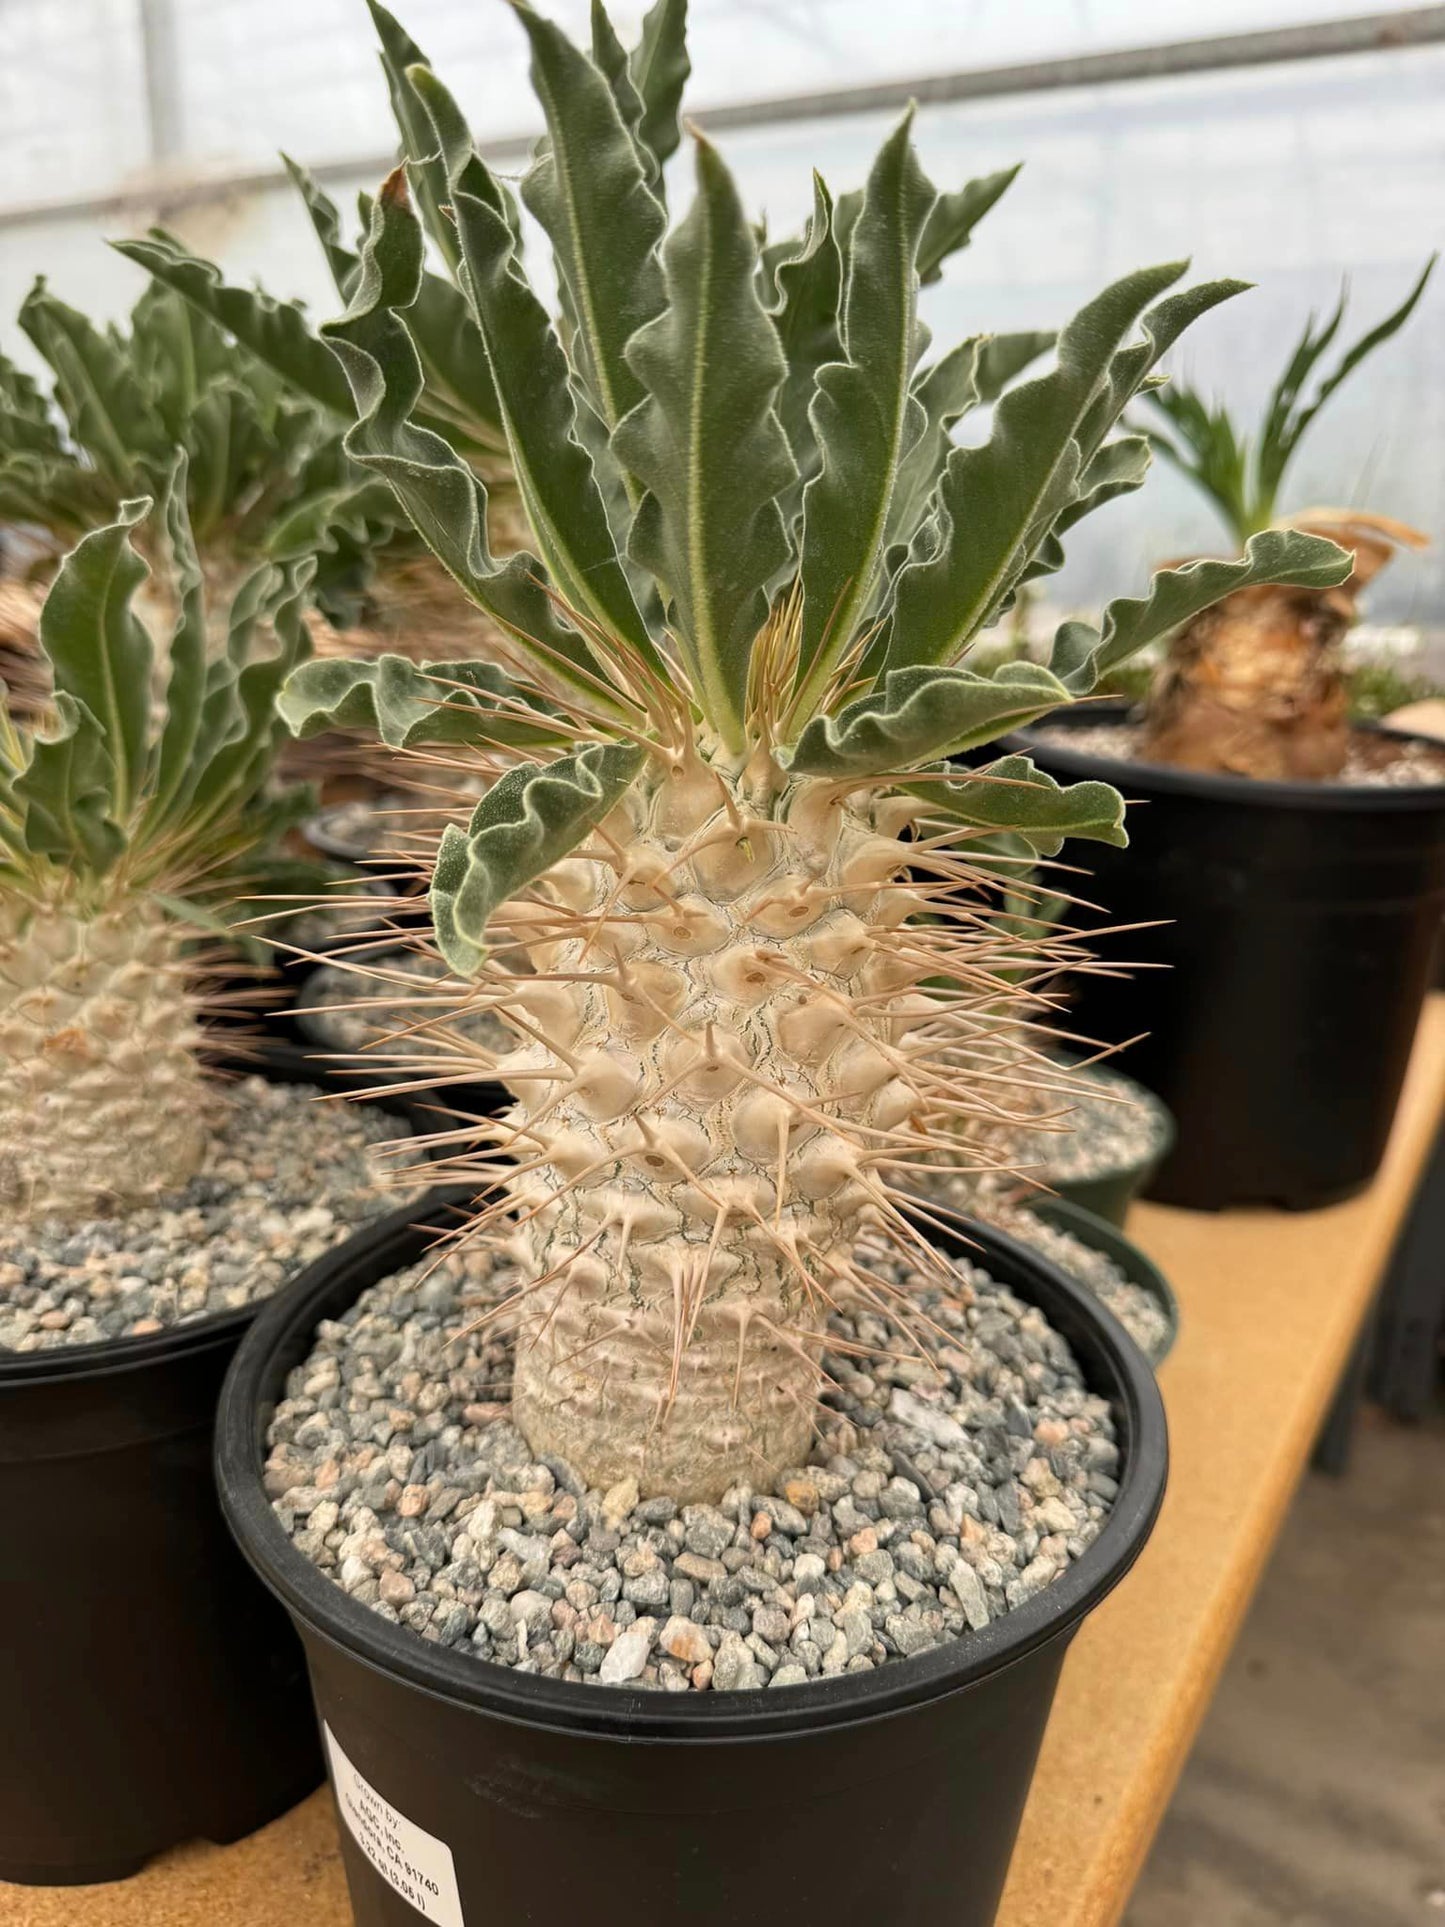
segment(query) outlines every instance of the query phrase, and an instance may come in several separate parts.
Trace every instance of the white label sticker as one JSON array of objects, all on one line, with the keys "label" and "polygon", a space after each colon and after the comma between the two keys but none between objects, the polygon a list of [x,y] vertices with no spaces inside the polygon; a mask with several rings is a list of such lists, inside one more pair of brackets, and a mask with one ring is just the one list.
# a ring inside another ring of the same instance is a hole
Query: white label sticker
[{"label": "white label sticker", "polygon": [[451,1850],[445,1843],[404,1817],[370,1785],[344,1753],[328,1726],[323,1725],[340,1814],[360,1848],[384,1879],[423,1917],[441,1927],[465,1927]]}]

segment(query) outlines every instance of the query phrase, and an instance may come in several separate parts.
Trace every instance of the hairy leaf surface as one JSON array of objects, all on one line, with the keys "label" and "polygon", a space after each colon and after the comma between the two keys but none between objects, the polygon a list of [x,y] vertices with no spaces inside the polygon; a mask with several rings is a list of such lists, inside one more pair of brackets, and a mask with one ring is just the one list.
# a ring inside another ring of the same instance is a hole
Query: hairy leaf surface
[{"label": "hairy leaf surface", "polygon": [[625,793],[646,759],[642,749],[597,745],[547,765],[524,763],[497,781],[477,805],[466,830],[448,824],[439,846],[430,897],[438,944],[450,967],[461,976],[473,975],[485,958],[485,928],[499,905],[568,854]]}]

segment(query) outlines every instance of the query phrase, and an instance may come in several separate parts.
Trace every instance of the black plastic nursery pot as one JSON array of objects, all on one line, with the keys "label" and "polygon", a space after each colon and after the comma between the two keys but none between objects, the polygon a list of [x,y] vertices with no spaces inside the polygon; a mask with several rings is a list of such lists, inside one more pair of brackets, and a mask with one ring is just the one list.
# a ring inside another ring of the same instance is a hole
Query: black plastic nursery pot
[{"label": "black plastic nursery pot", "polygon": [[[1093,846],[1073,859],[1092,873],[1065,884],[1096,907],[1071,909],[1070,919],[1110,967],[1143,966],[1127,976],[1077,976],[1071,1028],[1106,1045],[1130,1043],[1118,1063],[1160,1097],[1174,1114],[1178,1137],[1147,1191],[1163,1202],[1204,1209],[1254,1203],[1309,1209],[1347,1197],[1368,1183],[1383,1156],[1426,989],[1445,896],[1445,784],[1409,787],[1259,781],[1126,761],[1043,741],[1030,729],[1007,739],[1059,780],[1104,779],[1130,798],[1128,849]],[[1125,719],[1124,704],[1087,705],[1048,718],[1049,728],[1075,729]]]},{"label": "black plastic nursery pot", "polygon": [[293,1547],[261,1485],[266,1432],[289,1370],[307,1355],[318,1320],[342,1315],[365,1287],[422,1255],[452,1212],[441,1202],[418,1224],[402,1213],[365,1243],[317,1262],[299,1289],[264,1312],[240,1351],[225,1388],[218,1426],[218,1475],[226,1515],[249,1559],[293,1616],[305,1645],[339,1810],[343,1850],[357,1927],[415,1927],[418,1916],[446,1927],[644,1920],[730,1927],[755,1916],[763,1893],[768,1914],[851,1927],[909,1927],[935,1917],[957,1927],[992,1923],[1056,1683],[1072,1633],[1138,1557],[1162,1499],[1168,1455],[1164,1414],[1151,1371],[1122,1331],[1082,1289],[1002,1233],[972,1226],[966,1248],[1041,1307],[1074,1347],[1092,1387],[1111,1399],[1121,1447],[1120,1493],[1101,1536],[1056,1584],[978,1634],[865,1675],[730,1695],[650,1693],[529,1676],[428,1643],[355,1603]]},{"label": "black plastic nursery pot", "polygon": [[[224,1528],[211,1472],[216,1404],[225,1373],[257,1310],[253,1307],[151,1335],[25,1354],[0,1352],[0,1514],[7,1526],[0,1562],[0,1881],[60,1885],[122,1879],[165,1848],[196,1837],[222,1843],[242,1837],[288,1809],[321,1781],[323,1768],[305,1695],[304,1655],[284,1612],[253,1576]],[[316,1077],[305,1058],[271,1044],[235,1067],[293,1083]]]}]

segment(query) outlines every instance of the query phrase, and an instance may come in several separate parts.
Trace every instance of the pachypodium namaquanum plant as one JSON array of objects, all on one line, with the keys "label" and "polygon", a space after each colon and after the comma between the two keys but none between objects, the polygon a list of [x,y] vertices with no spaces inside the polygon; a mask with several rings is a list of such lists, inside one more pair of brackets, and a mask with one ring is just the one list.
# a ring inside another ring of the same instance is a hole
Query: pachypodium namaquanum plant
[{"label": "pachypodium namaquanum plant", "polygon": [[487,360],[535,548],[497,564],[486,546],[484,485],[444,437],[414,418],[423,375],[407,320],[423,275],[423,230],[400,169],[378,195],[349,312],[325,330],[357,397],[351,454],[389,481],[426,541],[507,638],[499,662],[428,669],[399,659],[308,665],[290,679],[282,710],[296,731],[369,724],[402,750],[471,761],[492,779],[468,823],[444,831],[430,888],[436,939],[455,975],[514,1029],[518,1048],[494,1064],[518,1101],[495,1131],[493,1222],[522,1253],[513,1415],[535,1452],[560,1454],[598,1486],[626,1477],[682,1498],[711,1497],[806,1458],[829,1306],[850,1297],[907,1318],[858,1246],[891,1238],[919,1269],[937,1263],[882,1175],[955,1141],[959,1119],[999,1117],[1031,1004],[1018,946],[990,915],[998,832],[1048,858],[1069,834],[1121,841],[1121,799],[1100,783],[1061,788],[1016,755],[970,772],[949,761],[1093,687],[1101,671],[1243,581],[1337,581],[1349,559],[1326,541],[1266,532],[1243,558],[1158,575],[1147,595],[1061,629],[1048,667],[1017,662],[980,676],[960,659],[1026,580],[1059,564],[1063,531],[1092,507],[1143,479],[1144,443],[1109,433],[1179,331],[1238,284],[1174,291],[1182,265],[1145,270],[1110,286],[1061,333],[1051,371],[1003,393],[981,446],[954,446],[949,431],[988,388],[991,342],[978,337],[931,361],[917,308],[920,250],[940,200],[915,159],[907,117],[887,139],[845,220],[819,180],[805,236],[764,258],[722,156],[695,137],[696,198],[670,233],[644,96],[599,7],[591,56],[519,3],[547,125],[520,192],[554,246],[563,322],[555,326],[524,275],[514,211],[441,83],[421,66],[405,77],[426,111],[463,285]]},{"label": "pachypodium namaquanum plant", "polygon": [[[1360,593],[1400,548],[1422,548],[1427,537],[1398,520],[1359,508],[1311,508],[1291,514],[1282,525],[1328,537],[1352,551],[1355,566],[1345,583],[1327,588],[1269,585],[1242,590],[1183,626],[1172,639],[1149,694],[1145,720],[1144,753],[1182,766],[1266,778],[1323,778],[1339,774],[1349,758],[1352,695],[1343,645]],[[1422,297],[1435,264],[1432,256],[1401,303],[1343,352],[1328,374],[1320,368],[1344,324],[1346,293],[1322,323],[1311,315],[1252,435],[1241,431],[1226,410],[1176,378],[1146,396],[1155,418],[1149,439],[1210,500],[1239,546],[1276,523],[1284,477],[1308,428],[1356,368],[1403,327]]]},{"label": "pachypodium namaquanum plant", "polygon": [[206,1143],[207,1085],[199,1055],[204,986],[195,968],[198,934],[223,930],[219,897],[294,811],[290,799],[264,794],[282,727],[274,712],[278,689],[308,651],[304,612],[313,564],[263,565],[243,582],[230,608],[225,650],[207,648],[205,594],[185,507],[185,463],[180,457],[157,513],[164,522],[178,608],[161,704],[155,700],[155,646],[132,605],[148,571],[132,540],[152,509],[146,498],[123,504],[115,521],[88,534],[60,565],[41,613],[40,642],[53,678],[53,710],[36,726],[21,727],[0,696],[0,1208],[10,1222],[30,1216],[75,1219],[122,1209],[184,1183],[199,1164]]}]

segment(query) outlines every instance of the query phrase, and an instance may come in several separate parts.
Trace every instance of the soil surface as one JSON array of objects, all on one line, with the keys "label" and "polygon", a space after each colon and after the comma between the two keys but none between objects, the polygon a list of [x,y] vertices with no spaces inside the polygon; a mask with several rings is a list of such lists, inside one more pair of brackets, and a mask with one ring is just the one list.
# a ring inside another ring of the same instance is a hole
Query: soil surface
[{"label": "soil surface", "polygon": [[266,1488],[295,1545],[351,1597],[421,1636],[482,1660],[580,1683],[680,1692],[778,1687],[894,1663],[980,1629],[1051,1585],[1096,1538],[1115,1495],[1119,1454],[1106,1401],[1088,1392],[1070,1349],[1042,1315],[975,1266],[960,1262],[954,1289],[924,1288],[892,1259],[869,1255],[873,1273],[915,1295],[914,1314],[931,1322],[932,1363],[902,1331],[868,1309],[833,1316],[827,1378],[811,1462],[786,1471],[774,1492],[735,1488],[715,1507],[640,1496],[635,1480],[591,1490],[563,1460],[536,1461],[508,1415],[513,1337],[483,1315],[518,1284],[511,1261],[482,1249],[415,1266],[368,1289],[344,1318],[320,1325],[312,1353],[291,1375],[271,1428]]}]

